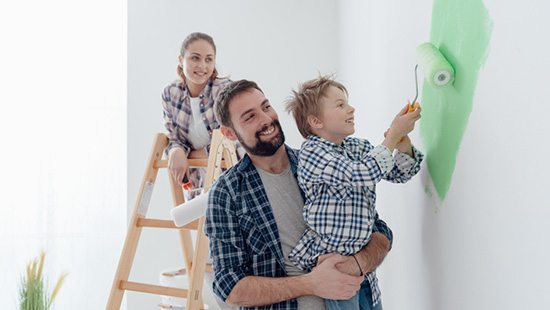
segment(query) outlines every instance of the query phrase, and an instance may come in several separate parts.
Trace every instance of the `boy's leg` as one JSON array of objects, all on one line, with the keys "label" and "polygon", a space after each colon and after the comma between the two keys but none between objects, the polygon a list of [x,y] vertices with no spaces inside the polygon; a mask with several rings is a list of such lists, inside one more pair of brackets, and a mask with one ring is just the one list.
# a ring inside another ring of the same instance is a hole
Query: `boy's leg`
[{"label": "boy's leg", "polygon": [[370,284],[366,278],[365,279],[361,285],[361,289],[358,291],[359,295],[359,300],[360,310],[381,310],[383,309],[381,300],[375,305],[377,306],[373,306],[372,295]]},{"label": "boy's leg", "polygon": [[359,310],[359,297],[360,291],[358,291],[353,297],[348,300],[333,300],[327,299],[325,300],[326,310]]}]

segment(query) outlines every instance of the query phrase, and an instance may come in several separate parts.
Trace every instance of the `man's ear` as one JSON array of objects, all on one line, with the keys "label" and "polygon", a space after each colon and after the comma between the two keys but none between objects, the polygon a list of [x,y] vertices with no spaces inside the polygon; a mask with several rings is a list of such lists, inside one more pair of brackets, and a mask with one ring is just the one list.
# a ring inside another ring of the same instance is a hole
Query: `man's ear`
[{"label": "man's ear", "polygon": [[308,115],[307,120],[308,124],[314,129],[322,129],[323,127],[323,122],[317,117],[313,115]]},{"label": "man's ear", "polygon": [[236,141],[237,139],[237,137],[234,131],[230,128],[226,126],[222,125],[220,126],[220,130],[223,136],[224,136],[230,140],[232,141]]}]

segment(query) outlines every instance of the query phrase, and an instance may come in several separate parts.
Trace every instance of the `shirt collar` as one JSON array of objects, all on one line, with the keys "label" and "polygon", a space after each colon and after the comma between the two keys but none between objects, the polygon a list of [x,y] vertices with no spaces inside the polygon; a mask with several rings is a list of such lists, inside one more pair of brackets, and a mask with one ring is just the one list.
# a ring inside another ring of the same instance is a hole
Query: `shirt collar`
[{"label": "shirt collar", "polygon": [[[209,79],[205,87],[201,92],[199,95],[200,98],[207,97],[209,97],[212,91],[213,85],[213,80]],[[182,95],[181,99],[182,101],[187,97],[189,96],[189,91],[187,85],[183,85],[183,81],[179,81],[178,83],[178,87],[182,90]]]}]

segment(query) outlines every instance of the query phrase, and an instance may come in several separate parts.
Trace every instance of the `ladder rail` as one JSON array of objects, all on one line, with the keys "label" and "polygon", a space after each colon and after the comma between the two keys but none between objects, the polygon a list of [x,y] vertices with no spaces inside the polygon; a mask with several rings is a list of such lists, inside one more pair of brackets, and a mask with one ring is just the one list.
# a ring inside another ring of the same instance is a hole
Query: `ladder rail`
[{"label": "ladder rail", "polygon": [[[158,132],[155,136],[138,196],[130,222],[128,226],[128,230],[107,304],[106,310],[119,310],[125,291],[133,291],[187,298],[187,310],[203,309],[202,290],[205,272],[213,272],[212,265],[206,263],[208,252],[208,239],[203,233],[204,216],[182,227],[176,227],[173,221],[169,220],[147,218],[146,216],[151,196],[159,169],[168,167],[168,160],[161,158],[168,143],[167,135]],[[189,289],[182,289],[129,281],[128,280],[143,227],[175,229],[179,232],[185,267],[188,272]],[[218,128],[213,132],[211,144],[211,151],[208,159],[189,159],[190,167],[207,167],[204,195],[208,192],[208,186],[212,185],[221,173],[221,168],[229,168],[237,162],[235,149],[232,142],[224,138]],[[181,182],[177,182],[168,172],[174,206],[179,206],[185,202]],[[194,248],[191,230],[198,230]]]}]

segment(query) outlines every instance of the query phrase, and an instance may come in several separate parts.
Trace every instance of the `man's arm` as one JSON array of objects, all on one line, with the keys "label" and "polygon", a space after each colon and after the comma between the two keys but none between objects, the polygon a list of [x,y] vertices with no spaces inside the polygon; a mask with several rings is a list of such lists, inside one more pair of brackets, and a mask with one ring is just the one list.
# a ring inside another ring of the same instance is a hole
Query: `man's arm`
[{"label": "man's arm", "polygon": [[299,276],[277,278],[253,276],[247,276],[241,279],[235,286],[225,301],[232,306],[250,307],[274,304],[302,296],[309,295],[315,295],[327,299],[348,299],[355,295],[356,291],[360,289],[360,285],[363,280],[362,276],[354,276],[345,274],[339,271],[336,265],[344,262],[348,259],[343,256],[333,256],[314,268],[311,273]]},{"label": "man's arm", "polygon": [[[359,275],[361,271],[365,274],[375,270],[383,261],[387,254],[391,249],[393,237],[393,234],[391,230],[384,221],[380,219],[377,212],[376,213],[372,236],[370,240],[364,248],[354,255],[357,261],[351,256],[345,256],[346,260],[337,266],[339,271],[352,275]],[[337,254],[327,254],[319,257],[319,263],[320,263]],[[359,269],[358,263],[362,269]]]},{"label": "man's arm", "polygon": [[387,254],[391,249],[393,238],[393,234],[391,230],[384,221],[379,218],[378,212],[376,212],[372,235],[370,240],[362,250],[355,254],[357,260],[361,266],[361,269],[365,274],[374,271],[379,266],[380,266]]},{"label": "man's arm", "polygon": [[361,266],[361,269],[365,274],[373,271],[379,266],[380,266],[390,249],[390,242],[388,238],[384,234],[380,233],[373,233],[369,242],[362,250],[355,255],[358,261]]}]

